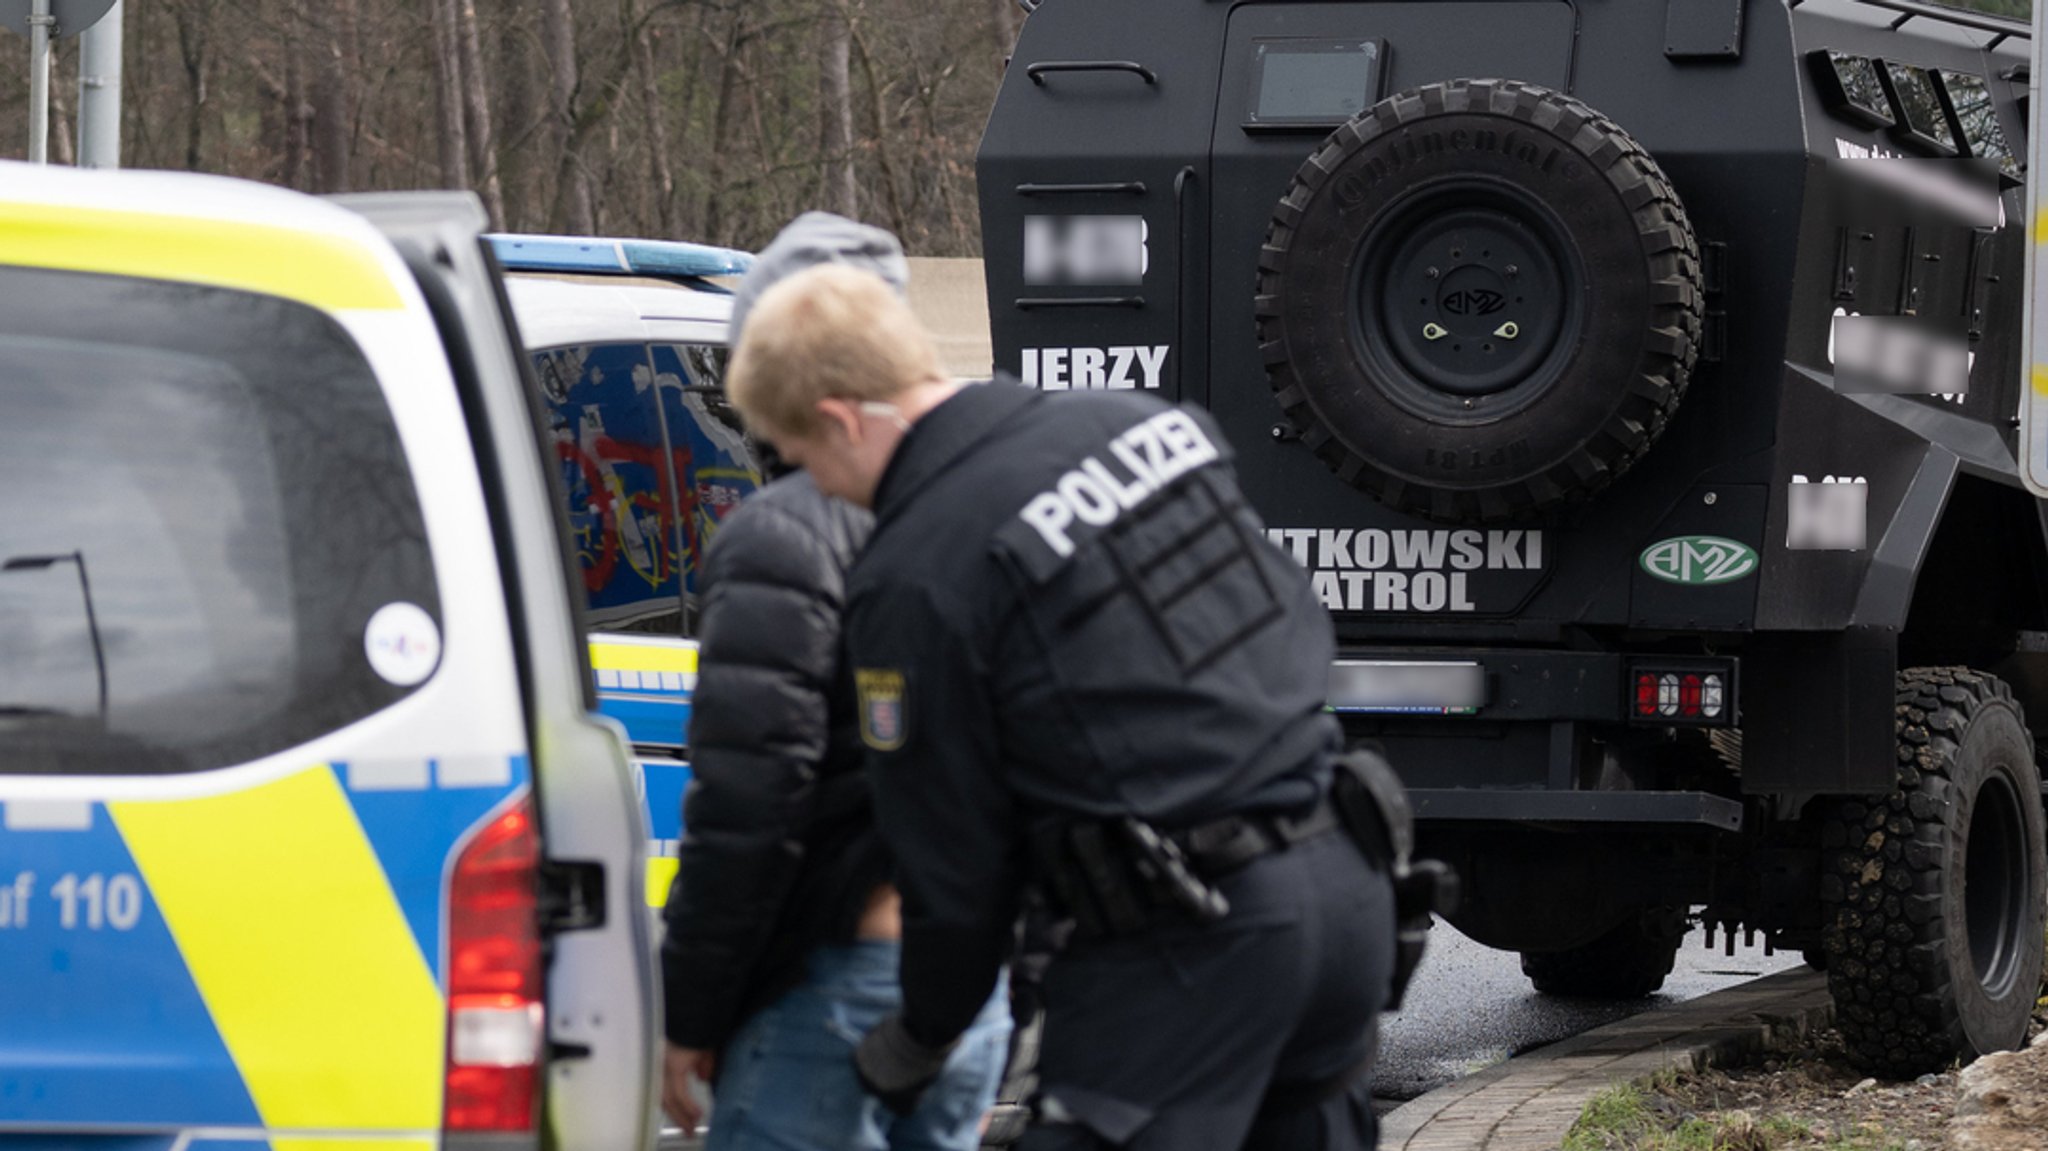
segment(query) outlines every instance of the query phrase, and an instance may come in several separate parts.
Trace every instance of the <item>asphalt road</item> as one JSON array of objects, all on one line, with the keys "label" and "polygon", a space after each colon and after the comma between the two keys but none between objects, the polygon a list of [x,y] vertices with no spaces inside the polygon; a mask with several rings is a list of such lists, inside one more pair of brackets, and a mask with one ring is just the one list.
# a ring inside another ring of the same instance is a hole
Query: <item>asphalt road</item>
[{"label": "asphalt road", "polygon": [[1556,999],[1536,994],[1521,973],[1517,954],[1485,949],[1441,922],[1432,932],[1429,950],[1408,992],[1403,1011],[1382,1020],[1381,1049],[1374,1075],[1374,1095],[1384,1100],[1407,1100],[1515,1055],[1625,1017],[1683,1001],[1800,964],[1798,953],[1780,952],[1766,959],[1762,947],[1737,948],[1734,957],[1725,956],[1719,935],[1712,950],[1703,947],[1703,932],[1693,931],[1681,946],[1673,972],[1660,993],[1639,1000],[1605,1001]]},{"label": "asphalt road", "polygon": [[[1797,953],[1783,952],[1766,959],[1761,948],[1737,948],[1734,957],[1725,956],[1720,940],[1708,951],[1698,930],[1689,935],[1679,951],[1674,970],[1660,993],[1642,999],[1623,1001],[1567,1000],[1537,995],[1521,973],[1517,954],[1487,949],[1441,923],[1432,932],[1429,950],[1409,990],[1404,1011],[1381,1020],[1381,1047],[1372,1085],[1382,1110],[1518,1054],[1616,1020],[1687,1000],[1800,964]],[[662,1138],[662,1151],[695,1151],[699,1145],[671,1131]]]}]

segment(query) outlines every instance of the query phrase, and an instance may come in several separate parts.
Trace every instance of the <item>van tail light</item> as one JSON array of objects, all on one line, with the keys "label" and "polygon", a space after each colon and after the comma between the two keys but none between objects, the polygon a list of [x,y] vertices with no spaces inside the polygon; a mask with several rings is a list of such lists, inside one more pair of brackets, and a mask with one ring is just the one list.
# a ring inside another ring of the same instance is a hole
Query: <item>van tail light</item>
[{"label": "van tail light", "polygon": [[1627,717],[1636,724],[1733,727],[1736,723],[1735,660],[1715,662],[1693,661],[1667,663],[1647,661],[1629,666]]},{"label": "van tail light", "polygon": [[535,1129],[543,1037],[542,948],[538,907],[540,850],[531,795],[526,795],[496,815],[460,852],[453,870],[449,895],[447,1056],[444,1101],[444,1128],[451,1132],[528,1132]]}]

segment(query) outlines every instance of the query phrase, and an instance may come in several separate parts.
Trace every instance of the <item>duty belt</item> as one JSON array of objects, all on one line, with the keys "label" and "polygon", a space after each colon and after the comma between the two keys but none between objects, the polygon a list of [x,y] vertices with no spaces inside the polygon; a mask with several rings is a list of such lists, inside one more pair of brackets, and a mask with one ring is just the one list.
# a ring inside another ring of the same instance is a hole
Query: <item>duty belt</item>
[{"label": "duty belt", "polygon": [[1175,919],[1207,923],[1223,919],[1230,905],[1212,883],[1262,857],[1340,828],[1340,815],[1327,799],[1302,816],[1241,812],[1168,833],[1130,816],[1113,822],[1074,822],[1041,826],[1032,837],[1039,875],[1054,906],[1074,921],[1077,938],[1092,938],[1129,934]]},{"label": "duty belt", "polygon": [[1246,813],[1233,814],[1189,828],[1168,833],[1168,837],[1180,846],[1199,873],[1210,880],[1223,877],[1264,856],[1337,830],[1340,825],[1339,813],[1326,797],[1307,813],[1296,818],[1278,814]]}]

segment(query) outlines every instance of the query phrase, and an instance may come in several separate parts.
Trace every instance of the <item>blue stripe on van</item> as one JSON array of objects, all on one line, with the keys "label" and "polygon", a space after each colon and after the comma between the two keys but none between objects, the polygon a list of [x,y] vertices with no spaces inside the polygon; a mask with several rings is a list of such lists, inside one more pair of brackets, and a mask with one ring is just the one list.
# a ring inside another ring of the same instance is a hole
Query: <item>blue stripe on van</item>
[{"label": "blue stripe on van", "polygon": [[692,774],[688,764],[656,762],[635,759],[644,777],[644,792],[649,814],[651,838],[658,841],[680,840],[682,834],[681,801]]},{"label": "blue stripe on van", "polygon": [[[365,789],[360,782],[351,787],[349,764],[333,765],[428,965],[445,987],[440,938],[444,876],[459,837],[528,780],[527,758],[523,755],[510,757],[504,782],[481,787],[438,786],[416,789]],[[442,764],[433,762],[437,778]]]},{"label": "blue stripe on van", "polygon": [[[259,1127],[262,1120],[189,972],[185,961],[114,822],[103,805],[93,804],[90,826],[76,830],[10,830],[0,833],[0,989],[0,1127],[158,1123],[171,1114],[190,1126]],[[108,1052],[122,1053],[118,1070],[106,1065]],[[97,898],[88,898],[86,885],[97,877]]]},{"label": "blue stripe on van", "polygon": [[626,729],[632,744],[681,750],[686,744],[691,708],[687,694],[664,696],[645,694],[618,694],[600,690],[598,698],[600,712],[619,721]]}]

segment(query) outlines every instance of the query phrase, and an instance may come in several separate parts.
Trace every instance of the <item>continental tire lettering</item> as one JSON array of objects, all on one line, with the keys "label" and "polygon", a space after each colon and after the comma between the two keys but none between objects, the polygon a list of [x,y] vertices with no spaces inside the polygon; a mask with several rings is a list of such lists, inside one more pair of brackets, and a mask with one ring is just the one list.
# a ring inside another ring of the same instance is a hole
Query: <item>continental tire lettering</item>
[{"label": "continental tire lettering", "polygon": [[1060,477],[1051,490],[1037,494],[1020,510],[1019,516],[1061,560],[1071,556],[1076,549],[1070,530],[1075,522],[1103,528],[1191,470],[1220,459],[1220,451],[1185,411],[1170,410],[1146,419],[1110,440],[1105,453],[1129,475],[1121,476],[1098,455],[1090,455]]},{"label": "continental tire lettering", "polygon": [[1496,468],[1519,464],[1527,460],[1530,454],[1527,440],[1519,440],[1490,451],[1444,449],[1434,447],[1423,449],[1423,467],[1445,472],[1453,472],[1463,468],[1475,469]]},{"label": "continental tire lettering", "polygon": [[1364,203],[1377,185],[1395,173],[1430,160],[1458,153],[1500,154],[1546,174],[1556,170],[1561,150],[1554,140],[1529,136],[1522,131],[1487,128],[1404,132],[1377,155],[1364,163],[1361,171],[1343,177],[1334,188],[1340,204],[1348,208]]}]

